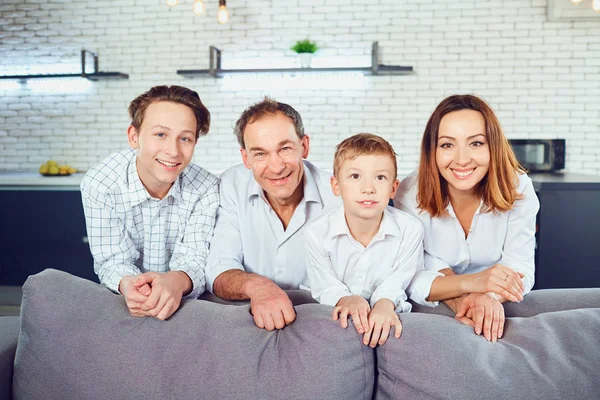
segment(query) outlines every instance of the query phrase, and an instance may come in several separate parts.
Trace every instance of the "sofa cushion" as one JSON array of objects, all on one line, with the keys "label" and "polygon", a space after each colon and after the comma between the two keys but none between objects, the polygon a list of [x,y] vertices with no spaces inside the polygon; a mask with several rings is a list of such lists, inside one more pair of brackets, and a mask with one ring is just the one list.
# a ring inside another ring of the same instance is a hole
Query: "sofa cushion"
[{"label": "sofa cushion", "polygon": [[600,398],[600,359],[599,355],[600,308],[542,313],[531,318],[507,318],[504,337],[495,343],[488,342],[483,337],[475,335],[472,328],[446,316],[414,313],[402,316],[404,330],[400,339],[389,341],[377,350],[378,377],[375,399],[410,399],[414,400],[435,399],[585,399]]},{"label": "sofa cushion", "polygon": [[0,318],[0,399],[10,399],[12,390],[13,365],[19,332],[19,326],[20,324],[19,317],[13,316],[4,316]]},{"label": "sofa cushion", "polygon": [[360,344],[360,336],[352,329],[343,330],[330,318],[330,308],[316,304],[296,306],[297,318],[293,324],[280,331],[269,332],[255,327],[247,306],[224,305],[198,300],[188,300],[167,322],[151,318],[133,318],[128,313],[123,298],[94,283],[54,270],[47,270],[28,279],[23,288],[22,319],[21,332],[16,356],[13,387],[14,399],[177,399],[181,398],[232,399],[276,399],[339,398],[370,399],[373,392],[374,374],[374,351]]},{"label": "sofa cushion", "polygon": [[[574,288],[572,289],[548,289],[534,290],[527,294],[522,302],[518,303],[508,302],[504,303],[505,317],[530,317],[541,313],[576,309],[583,308],[600,308],[600,288]],[[454,317],[454,313],[444,304],[441,301],[438,307],[433,308],[413,303],[413,312],[427,313]]]}]

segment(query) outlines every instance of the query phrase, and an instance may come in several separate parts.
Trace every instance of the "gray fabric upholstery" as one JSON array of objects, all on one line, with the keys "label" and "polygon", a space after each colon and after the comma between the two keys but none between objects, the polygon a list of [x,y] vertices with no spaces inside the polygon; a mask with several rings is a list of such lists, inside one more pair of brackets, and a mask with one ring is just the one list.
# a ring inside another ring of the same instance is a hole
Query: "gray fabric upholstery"
[{"label": "gray fabric upholstery", "polygon": [[9,316],[11,317],[0,317],[0,399],[10,399],[12,390],[13,365],[19,332],[20,321],[18,317]]},{"label": "gray fabric upholstery", "polygon": [[190,299],[166,322],[150,318],[133,318],[128,313],[123,298],[94,283],[54,270],[47,270],[28,279],[23,288],[22,323],[15,363],[13,394],[15,400],[58,399],[222,399],[370,399],[373,393],[374,375],[374,351],[360,344],[360,336],[352,329],[342,330],[330,317],[330,308],[316,304],[296,306],[297,320],[281,331],[269,332],[255,327],[247,306],[231,306]]},{"label": "gray fabric upholstery", "polygon": [[[541,313],[586,308],[600,308],[600,288],[588,288],[586,289],[550,289],[534,290],[525,296],[523,301],[519,303],[508,302],[504,303],[505,317],[528,317],[537,315]],[[438,307],[432,308],[413,303],[413,312],[443,315],[454,317],[454,314],[449,307],[441,302]]]},{"label": "gray fabric upholstery", "polygon": [[389,341],[377,350],[378,377],[375,399],[409,399],[414,400],[437,399],[555,399],[600,399],[600,354],[599,350],[600,308],[574,310],[543,313],[529,318],[507,318],[504,337],[496,343],[487,342],[484,338],[474,334],[471,328],[445,316],[413,313],[401,316],[404,327],[401,339]]},{"label": "gray fabric upholstery", "polygon": [[[304,290],[284,290],[287,294],[292,302],[294,306],[305,304],[319,304],[316,300],[312,298],[310,291]],[[209,292],[206,292],[200,295],[199,299],[217,303],[221,304],[238,305],[245,306],[249,304],[249,301],[235,301],[225,300]]]}]

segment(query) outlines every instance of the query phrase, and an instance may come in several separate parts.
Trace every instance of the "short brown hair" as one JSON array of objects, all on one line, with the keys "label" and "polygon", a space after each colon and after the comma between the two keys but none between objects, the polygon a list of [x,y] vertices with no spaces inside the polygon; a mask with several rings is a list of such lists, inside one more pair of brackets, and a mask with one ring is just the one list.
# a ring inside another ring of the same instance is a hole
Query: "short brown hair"
[{"label": "short brown hair", "polygon": [[278,113],[281,113],[289,118],[293,124],[297,135],[301,140],[305,135],[302,119],[299,113],[294,108],[287,104],[278,102],[266,95],[263,100],[245,109],[240,117],[236,122],[234,130],[237,140],[241,148],[245,150],[244,131],[247,125],[263,118],[266,116],[272,116]]},{"label": "short brown hair", "polygon": [[490,148],[490,162],[488,172],[479,184],[478,189],[478,194],[483,201],[488,211],[509,211],[519,197],[516,190],[518,182],[517,173],[525,173],[524,168],[519,164],[495,114],[488,104],[478,97],[471,95],[452,95],[443,100],[435,109],[428,122],[422,139],[418,181],[417,203],[420,209],[427,211],[432,217],[444,216],[449,203],[448,184],[439,172],[436,161],[436,151],[438,143],[438,132],[442,118],[449,113],[462,110],[471,110],[479,112],[483,117],[485,124],[485,134]]},{"label": "short brown hair", "polygon": [[160,86],[155,86],[146,92],[140,95],[131,102],[128,109],[129,115],[132,120],[131,125],[139,130],[142,124],[146,110],[151,103],[164,101],[182,104],[189,107],[194,113],[197,121],[195,137],[197,141],[199,136],[203,136],[208,133],[210,126],[210,112],[203,104],[197,92],[184,87],[175,85],[169,86],[162,85]]},{"label": "short brown hair", "polygon": [[381,137],[370,133],[359,133],[345,139],[337,145],[334,157],[333,173],[337,179],[342,163],[346,160],[351,160],[364,155],[389,155],[393,162],[393,178],[396,179],[397,171],[396,155],[391,144]]}]

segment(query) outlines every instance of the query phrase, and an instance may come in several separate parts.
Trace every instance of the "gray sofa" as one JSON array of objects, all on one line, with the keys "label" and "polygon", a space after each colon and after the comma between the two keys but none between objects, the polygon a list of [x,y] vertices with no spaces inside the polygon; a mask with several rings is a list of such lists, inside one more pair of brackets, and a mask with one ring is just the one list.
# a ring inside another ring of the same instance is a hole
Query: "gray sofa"
[{"label": "gray sofa", "polygon": [[490,343],[447,315],[449,311],[444,305],[433,310],[415,306],[417,312],[401,315],[404,329],[402,337],[374,350],[361,344],[360,337],[353,328],[343,329],[330,319],[331,308],[316,304],[303,292],[292,292],[298,319],[284,330],[269,332],[255,328],[247,303],[220,304],[208,295],[202,300],[189,300],[167,321],[130,317],[121,297],[94,283],[54,270],[47,270],[29,278],[24,286],[21,317],[0,317],[0,399],[169,399],[470,399],[493,398],[529,399],[600,398],[600,289],[556,290],[533,291],[522,303],[506,305],[507,319],[504,338],[496,343]]}]

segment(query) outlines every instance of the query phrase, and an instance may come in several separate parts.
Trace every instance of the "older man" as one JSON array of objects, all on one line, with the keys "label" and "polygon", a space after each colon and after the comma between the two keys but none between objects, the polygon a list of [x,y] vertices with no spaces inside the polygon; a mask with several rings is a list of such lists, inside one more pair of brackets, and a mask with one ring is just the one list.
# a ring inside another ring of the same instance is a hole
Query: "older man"
[{"label": "older man", "polygon": [[309,153],[310,138],[305,133],[300,114],[289,105],[267,98],[244,111],[234,127],[240,147],[243,165],[234,166],[221,175],[220,206],[218,210],[216,226],[206,270],[206,289],[222,298],[230,300],[249,300],[256,325],[267,330],[280,329],[295,321],[295,313],[291,301],[282,289],[295,289],[308,285],[302,239],[302,229],[306,222],[316,218],[337,205],[339,201],[332,193],[329,182],[331,174],[321,170],[305,160]]}]

